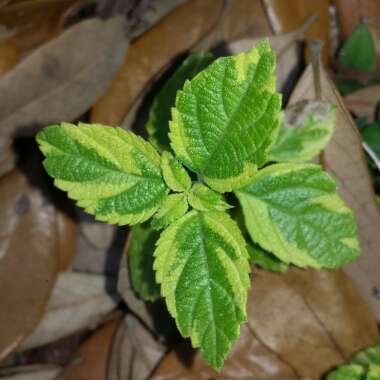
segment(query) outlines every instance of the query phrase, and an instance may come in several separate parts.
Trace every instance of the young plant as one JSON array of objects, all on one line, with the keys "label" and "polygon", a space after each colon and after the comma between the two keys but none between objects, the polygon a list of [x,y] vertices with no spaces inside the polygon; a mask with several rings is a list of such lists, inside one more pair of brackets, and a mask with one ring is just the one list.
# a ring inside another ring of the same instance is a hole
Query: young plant
[{"label": "young plant", "polygon": [[[132,228],[131,255],[132,281],[141,295],[152,300],[161,292],[182,336],[190,337],[194,347],[199,347],[208,363],[217,370],[221,369],[233,342],[239,337],[240,325],[247,320],[246,307],[249,286],[250,259],[275,270],[284,271],[287,264],[316,268],[337,268],[359,256],[357,230],[353,215],[337,194],[335,181],[317,165],[302,162],[313,158],[327,144],[333,130],[335,109],[323,102],[298,104],[295,116],[290,111],[282,122],[281,97],[275,88],[275,55],[266,41],[246,53],[217,59],[212,63],[209,55],[190,56],[157,97],[149,116],[148,127],[151,143],[129,131],[95,124],[61,124],[47,127],[38,133],[37,140],[45,157],[44,166],[59,188],[68,192],[68,196],[99,220],[120,225],[136,225],[152,218],[151,227],[147,224]],[[140,270],[153,262],[156,283],[150,284],[152,269]],[[156,240],[154,255],[148,250]]]}]

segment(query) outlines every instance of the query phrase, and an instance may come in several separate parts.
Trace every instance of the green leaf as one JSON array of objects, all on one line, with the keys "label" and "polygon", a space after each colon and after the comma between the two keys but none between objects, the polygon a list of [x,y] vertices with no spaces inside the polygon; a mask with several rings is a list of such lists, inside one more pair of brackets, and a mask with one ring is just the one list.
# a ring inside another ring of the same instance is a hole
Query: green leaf
[{"label": "green leaf", "polygon": [[329,141],[332,135],[335,123],[335,118],[336,108],[325,102],[315,101],[302,101],[288,108],[285,113],[284,122],[280,128],[279,134],[275,143],[272,147],[270,153],[270,160],[280,162],[304,162],[309,161],[316,157],[325,147]]},{"label": "green leaf", "polygon": [[371,123],[362,128],[361,132],[363,140],[365,141],[376,154],[380,159],[380,123]]},{"label": "green leaf", "polygon": [[152,227],[155,229],[161,229],[167,226],[180,218],[187,212],[188,208],[187,196],[183,193],[181,194],[170,194],[166,199],[161,207],[158,211],[154,216],[152,220]]},{"label": "green leaf", "polygon": [[143,223],[132,227],[128,238],[127,254],[131,281],[133,288],[140,298],[147,301],[154,301],[160,298],[160,288],[155,279],[155,273],[153,268],[155,245],[159,237],[159,233],[153,230],[148,223]]},{"label": "green leaf", "polygon": [[254,244],[247,243],[247,250],[249,254],[251,262],[257,265],[266,270],[279,273],[285,273],[288,269],[288,265],[282,262],[270,253],[264,250],[258,245]]},{"label": "green leaf", "polygon": [[55,185],[60,189],[68,192],[68,196],[74,200],[89,213],[95,215],[96,219],[121,225],[128,224],[135,224],[147,220],[154,214],[165,199],[169,190],[166,186],[161,174],[160,163],[160,156],[150,144],[132,133],[119,128],[113,128],[96,124],[82,124],[77,125],[63,123],[45,128],[37,134],[37,140],[41,150],[46,157],[43,164],[49,175],[55,179]]},{"label": "green leaf", "polygon": [[361,365],[367,368],[371,365],[380,365],[380,339],[379,337],[377,344],[374,346],[361,351],[352,359],[352,363]]},{"label": "green leaf", "polygon": [[169,128],[169,122],[171,118],[171,109],[174,105],[177,91],[181,89],[187,79],[191,79],[202,70],[208,66],[213,60],[213,55],[210,53],[194,53],[185,59],[170,79],[166,82],[154,100],[151,109],[150,109],[148,121],[146,126],[149,136],[149,140],[158,150],[166,150],[170,149],[169,136],[168,138]]},{"label": "green leaf", "polygon": [[222,195],[212,190],[206,186],[200,183],[195,183],[192,188],[188,196],[188,200],[190,205],[195,209],[202,211],[214,210],[223,211],[227,209],[233,207],[224,201],[224,199]]},{"label": "green leaf", "polygon": [[370,31],[367,24],[361,24],[356,28],[348,39],[347,39],[339,53],[339,61],[342,65],[356,69],[362,72],[370,72],[374,70],[376,66],[376,51],[374,42]]},{"label": "green leaf", "polygon": [[236,224],[226,213],[217,211],[202,212],[194,210],[188,213],[177,222],[171,225],[162,233],[157,245],[154,267],[156,271],[156,279],[161,285],[162,294],[166,299],[168,310],[175,319],[180,332],[185,337],[190,337],[194,347],[200,347],[205,358],[212,367],[219,370],[222,366],[223,362],[231,348],[231,344],[239,337],[240,324],[246,320],[246,306],[249,283],[249,271],[248,256],[245,246],[245,242]]},{"label": "green leaf", "polygon": [[365,373],[364,369],[360,366],[356,365],[346,365],[339,368],[328,375],[327,380],[364,380],[365,378]]},{"label": "green leaf", "polygon": [[367,374],[366,380],[379,380],[380,378],[380,365],[371,365]]},{"label": "green leaf", "polygon": [[189,175],[182,165],[177,159],[173,157],[171,153],[165,151],[162,153],[161,166],[162,170],[164,179],[168,187],[174,191],[181,192],[189,190],[191,186],[191,179]]},{"label": "green leaf", "polygon": [[281,97],[275,90],[275,55],[267,41],[263,41],[258,46],[247,53],[243,53],[236,56],[219,58],[192,80],[185,83],[183,90],[177,93],[176,105],[173,109],[169,135],[172,147],[178,158],[182,162],[190,169],[198,173],[211,188],[219,192],[231,191],[248,183],[251,177],[267,160],[267,154],[278,130],[281,104]]},{"label": "green leaf", "polygon": [[251,184],[237,191],[236,194],[242,207],[247,228],[253,241],[286,263],[292,263],[301,267],[328,268],[336,268],[357,258],[360,253],[356,226],[352,211],[346,207],[336,192],[336,182],[317,165],[309,164],[276,164],[261,170],[252,180]]}]

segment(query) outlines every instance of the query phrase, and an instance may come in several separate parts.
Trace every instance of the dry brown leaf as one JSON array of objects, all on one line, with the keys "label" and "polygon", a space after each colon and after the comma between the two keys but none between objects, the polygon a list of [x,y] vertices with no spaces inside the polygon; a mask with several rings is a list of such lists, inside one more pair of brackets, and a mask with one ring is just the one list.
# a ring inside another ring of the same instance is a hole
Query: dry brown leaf
[{"label": "dry brown leaf", "polygon": [[[380,320],[380,301],[373,296],[374,288],[380,286],[380,233],[380,210],[376,202],[375,196],[370,175],[361,145],[361,139],[354,123],[342,99],[325,70],[321,68],[319,72],[320,81],[318,81],[322,99],[337,106],[337,116],[335,130],[332,138],[321,158],[321,163],[327,171],[337,179],[340,184],[338,191],[348,205],[354,210],[359,229],[359,234],[362,251],[361,257],[355,262],[345,266],[345,270],[350,274],[357,285],[362,295],[371,305],[378,319]],[[289,103],[292,104],[302,99],[316,99],[313,74],[313,69],[310,63],[294,90]]]},{"label": "dry brown leaf", "polygon": [[0,178],[0,303],[1,307],[0,316],[0,359],[15,350],[24,338],[31,333],[41,318],[55,282],[58,264],[57,251],[57,234],[55,220],[56,216],[54,207],[46,200],[41,191],[31,186],[24,174],[16,170]]},{"label": "dry brown leaf", "polygon": [[[263,0],[266,10],[272,26],[276,34],[290,32],[296,29],[309,17],[313,14],[317,15],[317,20],[308,30],[305,34],[306,39],[309,41],[315,39],[323,40],[324,45],[323,56],[324,62],[328,62],[330,24],[329,9],[330,0],[294,0],[290,1],[276,0]],[[310,55],[309,50],[307,50],[307,58],[309,61]]]},{"label": "dry brown leaf", "polygon": [[0,76],[4,75],[4,74],[12,69],[18,62],[20,58],[20,52],[14,43],[13,43],[9,41],[0,41]]},{"label": "dry brown leaf", "polygon": [[107,374],[108,362],[113,340],[116,332],[120,324],[120,320],[115,320],[108,323],[96,330],[92,336],[83,342],[75,354],[73,360],[80,359],[80,362],[69,369],[65,375],[64,380],[108,380]]},{"label": "dry brown leaf", "polygon": [[58,366],[52,365],[28,365],[26,366],[22,366],[4,369],[5,370],[0,370],[0,379],[3,380],[56,380],[57,377],[62,370],[62,368]]},{"label": "dry brown leaf", "polygon": [[144,380],[148,379],[153,370],[157,365],[164,355],[166,347],[159,343],[147,329],[142,324],[139,320],[130,314],[128,314],[120,326],[117,332],[112,348],[107,374],[107,380],[123,380],[127,379],[140,380]]},{"label": "dry brown leaf", "polygon": [[128,43],[124,34],[125,20],[118,17],[106,21],[91,19],[82,22],[70,28],[57,38],[36,50],[13,70],[0,80],[0,134],[8,136],[15,133],[26,134],[34,133],[41,126],[54,122],[71,121],[85,112],[104,91],[111,82],[123,61],[126,53]]},{"label": "dry brown leaf", "polygon": [[380,101],[380,85],[373,85],[371,86],[365,87],[348,95],[344,97],[344,101],[347,107],[355,116],[360,117],[366,117],[370,122],[374,121],[377,116],[378,108]]},{"label": "dry brown leaf", "polygon": [[[170,353],[162,362],[151,380],[171,380],[247,378],[252,377],[259,380],[282,378],[287,379],[306,378],[312,380],[318,380],[328,370],[341,363],[359,349],[373,344],[377,336],[377,326],[374,317],[366,304],[358,295],[346,275],[340,271],[309,271],[292,268],[285,274],[277,274],[260,270],[256,271],[248,299],[248,323],[242,326],[240,338],[233,348],[230,356],[226,361],[222,372],[218,374],[211,370],[203,360],[200,353],[187,349],[186,355],[182,350],[180,358],[176,352]],[[187,367],[183,362],[184,356],[187,360]]]},{"label": "dry brown leaf", "polygon": [[68,270],[72,263],[74,259],[76,253],[77,231],[77,225],[72,216],[67,214],[67,212],[58,209],[57,212],[58,251],[58,260],[59,258],[58,267],[58,271],[64,271]]},{"label": "dry brown leaf", "polygon": [[57,1],[43,0],[28,0],[22,2],[12,3],[0,9],[0,25],[6,26],[10,30],[12,30],[12,34],[9,40],[22,52],[27,52],[37,47],[48,40],[53,38],[62,30],[65,18],[72,8],[84,0],[61,0]]},{"label": "dry brown leaf", "polygon": [[20,348],[24,350],[44,345],[97,324],[103,320],[103,318],[115,308],[118,300],[115,294],[107,294],[107,279],[101,276],[79,273],[71,273],[65,272],[60,274],[51,296],[43,318],[37,327],[29,337],[22,343]]},{"label": "dry brown leaf", "polygon": [[0,138],[0,177],[9,172],[14,168],[16,162],[16,158],[12,148],[12,139]]},{"label": "dry brown leaf", "polygon": [[98,101],[94,106],[91,113],[91,121],[113,126],[120,125],[125,117],[137,101],[143,91],[151,84],[153,80],[175,57],[191,48],[211,31],[217,23],[223,4],[223,0],[191,0],[167,15],[164,19],[130,45],[128,56],[114,81],[108,90]]},{"label": "dry brown leaf", "polygon": [[230,41],[241,38],[244,36],[256,37],[257,36],[268,36],[272,35],[272,30],[263,5],[262,1],[242,0],[230,0],[225,14],[224,27],[224,37],[226,41]]}]

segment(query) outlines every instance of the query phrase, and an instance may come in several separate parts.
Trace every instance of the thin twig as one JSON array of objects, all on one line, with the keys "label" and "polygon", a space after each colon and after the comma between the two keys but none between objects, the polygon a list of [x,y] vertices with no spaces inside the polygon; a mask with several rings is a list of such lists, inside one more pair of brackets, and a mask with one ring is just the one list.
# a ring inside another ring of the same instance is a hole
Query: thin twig
[{"label": "thin twig", "polygon": [[321,77],[320,73],[321,69],[321,52],[323,45],[322,41],[318,40],[311,41],[312,62],[314,85],[315,92],[315,96],[316,100],[322,100]]},{"label": "thin twig", "polygon": [[366,152],[371,158],[374,162],[378,170],[380,171],[380,159],[376,153],[373,150],[367,143],[363,141],[362,144],[363,147]]}]

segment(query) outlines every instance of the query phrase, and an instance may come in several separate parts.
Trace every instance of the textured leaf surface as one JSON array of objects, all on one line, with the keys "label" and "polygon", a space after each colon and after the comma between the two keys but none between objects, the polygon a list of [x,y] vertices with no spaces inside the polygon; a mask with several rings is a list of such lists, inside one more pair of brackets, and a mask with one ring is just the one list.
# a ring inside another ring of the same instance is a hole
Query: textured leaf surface
[{"label": "textured leaf surface", "polygon": [[167,197],[162,205],[158,211],[154,216],[152,223],[152,227],[156,229],[160,229],[165,227],[177,220],[181,217],[187,212],[188,208],[188,204],[186,195],[182,193],[183,194],[171,194]]},{"label": "textured leaf surface", "polygon": [[68,196],[73,199],[88,212],[95,215],[97,219],[121,225],[126,224],[133,224],[145,221],[154,214],[164,200],[168,191],[161,174],[160,165],[160,157],[151,145],[132,133],[118,128],[112,128],[95,124],[91,125],[87,124],[72,125],[63,123],[62,125],[51,126],[44,129],[37,135],[37,140],[43,153],[46,157],[44,164],[47,171],[55,180],[55,185],[59,188],[68,192]]},{"label": "textured leaf surface", "polygon": [[281,162],[305,162],[311,160],[319,154],[324,149],[331,137],[333,132],[335,120],[335,108],[327,103],[318,101],[303,101],[288,108],[285,113],[284,123],[281,125],[277,139],[270,152],[270,160]]},{"label": "textured leaf surface", "polygon": [[146,127],[149,134],[149,141],[159,150],[166,150],[170,149],[170,144],[168,135],[169,131],[169,122],[171,118],[171,109],[175,104],[176,94],[183,86],[186,80],[191,79],[202,70],[208,66],[212,62],[213,58],[212,54],[208,53],[194,53],[185,59],[173,75],[165,84],[154,100],[151,108],[149,114],[148,122]]},{"label": "textured leaf surface", "polygon": [[239,336],[240,324],[246,320],[246,306],[249,283],[249,273],[248,256],[245,246],[245,242],[236,224],[226,213],[217,211],[201,212],[193,210],[165,230],[158,241],[154,265],[157,280],[161,285],[161,291],[166,300],[169,311],[176,320],[177,325],[183,337],[190,337],[194,347],[200,347],[205,358],[212,367],[220,369],[226,356],[230,350],[232,344]]},{"label": "textured leaf surface", "polygon": [[177,156],[188,167],[202,176],[203,180],[213,189],[220,192],[230,191],[248,183],[249,179],[267,160],[267,154],[278,128],[280,111],[281,97],[275,90],[275,78],[273,74],[275,67],[275,56],[268,43],[264,41],[247,53],[243,53],[236,56],[220,58],[200,73],[192,80],[185,83],[183,90],[177,93],[176,104],[172,111],[172,120],[170,124],[170,135],[171,145]]},{"label": "textured leaf surface", "polygon": [[191,179],[189,175],[178,160],[172,156],[173,155],[165,150],[162,155],[161,166],[163,174],[164,179],[168,187],[174,191],[179,192],[185,191],[190,189],[191,185]]},{"label": "textured leaf surface", "polygon": [[365,373],[364,369],[360,366],[356,365],[345,365],[336,370],[330,374],[327,378],[327,380],[364,380],[365,378]]},{"label": "textured leaf surface", "polygon": [[143,299],[149,301],[153,301],[160,298],[160,288],[155,279],[155,274],[153,268],[154,259],[153,254],[155,249],[155,245],[159,237],[159,233],[151,228],[151,227],[148,221],[147,223],[139,224],[132,227],[129,237],[127,252],[129,271],[132,285],[135,292]]},{"label": "textured leaf surface", "polygon": [[375,69],[376,61],[376,52],[373,37],[372,39],[371,33],[367,25],[363,24],[358,26],[344,44],[339,54],[339,62],[343,65],[354,68],[363,72],[370,72]]},{"label": "textured leaf surface", "polygon": [[226,203],[222,195],[212,190],[206,186],[200,183],[195,183],[191,189],[188,198],[189,204],[195,209],[202,211],[214,210],[223,211],[232,207],[227,203]]},{"label": "textured leaf surface", "polygon": [[301,267],[330,268],[336,268],[357,258],[360,253],[355,221],[351,210],[346,207],[336,192],[336,183],[327,173],[323,172],[319,166],[310,164],[276,164],[261,170],[253,179],[250,185],[236,192],[243,209],[246,225],[251,237],[254,241],[286,263],[292,263]]},{"label": "textured leaf surface", "polygon": [[367,367],[371,365],[380,365],[380,338],[379,338],[376,345],[372,347],[366,349],[357,354],[353,359],[352,362],[353,363],[361,365],[365,367]]},{"label": "textured leaf surface", "polygon": [[366,380],[379,380],[380,378],[380,365],[371,365],[367,374]]},{"label": "textured leaf surface", "polygon": [[251,262],[259,266],[264,269],[272,272],[285,273],[288,269],[288,265],[282,262],[270,253],[264,250],[256,244],[247,243],[247,249]]}]

